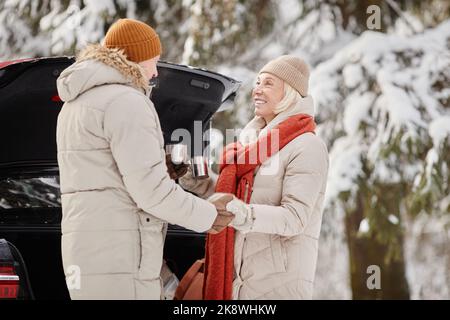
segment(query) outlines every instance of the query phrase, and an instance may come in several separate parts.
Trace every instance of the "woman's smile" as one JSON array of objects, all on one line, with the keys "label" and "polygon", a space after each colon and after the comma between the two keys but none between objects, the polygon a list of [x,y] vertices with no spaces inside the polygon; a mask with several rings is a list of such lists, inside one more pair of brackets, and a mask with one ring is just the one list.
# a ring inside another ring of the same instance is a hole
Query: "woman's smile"
[{"label": "woman's smile", "polygon": [[260,107],[265,104],[267,103],[267,101],[261,98],[254,98],[254,104],[256,108]]}]

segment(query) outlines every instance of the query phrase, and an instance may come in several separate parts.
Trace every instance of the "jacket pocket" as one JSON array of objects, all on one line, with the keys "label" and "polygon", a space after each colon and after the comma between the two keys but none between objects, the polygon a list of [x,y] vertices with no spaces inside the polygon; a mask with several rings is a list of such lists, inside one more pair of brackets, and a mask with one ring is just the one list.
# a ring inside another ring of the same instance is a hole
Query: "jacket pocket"
[{"label": "jacket pocket", "polygon": [[150,280],[161,277],[160,276],[163,258],[164,238],[164,227],[165,225],[162,221],[158,220],[147,214],[139,213],[139,223],[140,245],[140,253],[138,275],[138,279],[143,280]]},{"label": "jacket pocket", "polygon": [[280,236],[271,236],[271,248],[272,258],[274,266],[275,271],[278,272],[286,272],[287,266],[287,256],[285,248],[282,242],[282,240]]}]

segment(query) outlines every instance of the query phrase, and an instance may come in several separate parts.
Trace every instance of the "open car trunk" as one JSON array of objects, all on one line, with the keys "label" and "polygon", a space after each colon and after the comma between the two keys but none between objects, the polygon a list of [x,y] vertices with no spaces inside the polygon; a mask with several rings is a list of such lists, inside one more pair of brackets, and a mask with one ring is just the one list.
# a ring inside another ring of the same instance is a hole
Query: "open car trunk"
[{"label": "open car trunk", "polygon": [[[14,244],[22,254],[28,270],[31,286],[37,299],[65,299],[69,297],[65,284],[61,255],[61,233],[60,228],[61,214],[56,142],[56,125],[57,117],[62,105],[56,90],[56,79],[62,71],[75,61],[70,57],[57,57],[26,60],[8,64],[0,64],[0,238],[4,238]],[[179,128],[188,129],[194,138],[194,121],[199,121],[202,131],[207,130],[212,116],[218,111],[223,110],[228,102],[232,101],[239,87],[239,82],[219,74],[195,68],[160,62],[158,66],[159,78],[151,98],[159,115],[166,145],[178,142],[171,139],[172,132]],[[177,226],[169,226],[165,248],[165,258],[176,274],[180,278],[191,264],[204,255],[204,235],[189,231]],[[30,293],[21,291],[21,298],[30,298]]]},{"label": "open car trunk", "polygon": [[[56,79],[62,71],[74,62],[74,58],[64,57],[44,58],[10,64],[0,69],[0,167],[20,164],[56,162],[56,120],[62,104],[57,94],[56,85]],[[159,116],[166,143],[177,142],[170,139],[173,131],[179,128],[187,129],[194,137],[194,121],[200,121],[202,125],[202,130],[206,132],[212,115],[234,98],[240,84],[235,80],[213,72],[159,61],[158,66],[159,75],[157,85],[152,91],[151,97]]]}]

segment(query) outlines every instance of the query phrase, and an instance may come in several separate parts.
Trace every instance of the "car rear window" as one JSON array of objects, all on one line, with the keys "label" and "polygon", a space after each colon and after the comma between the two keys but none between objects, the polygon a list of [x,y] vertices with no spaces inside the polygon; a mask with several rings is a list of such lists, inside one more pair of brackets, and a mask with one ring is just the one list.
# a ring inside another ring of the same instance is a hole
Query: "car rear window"
[{"label": "car rear window", "polygon": [[28,208],[52,208],[61,207],[60,192],[59,176],[50,176],[29,177],[23,178],[0,178],[0,211],[11,209]]}]

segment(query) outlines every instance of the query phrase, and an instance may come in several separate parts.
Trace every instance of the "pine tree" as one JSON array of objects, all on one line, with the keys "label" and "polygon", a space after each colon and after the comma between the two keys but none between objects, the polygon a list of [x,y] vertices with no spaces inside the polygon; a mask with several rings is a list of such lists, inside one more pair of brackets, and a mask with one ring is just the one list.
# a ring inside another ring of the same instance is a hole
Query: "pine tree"
[{"label": "pine tree", "polygon": [[[120,17],[137,18],[155,27],[163,42],[163,60],[207,68],[229,75],[243,82],[232,112],[225,112],[215,116],[214,125],[220,129],[242,127],[253,114],[250,101],[250,93],[257,71],[268,61],[282,54],[293,54],[303,57],[314,69],[310,87],[317,102],[319,135],[325,139],[330,150],[331,164],[324,229],[333,228],[334,216],[343,215],[349,256],[351,286],[353,298],[407,298],[410,294],[406,279],[403,236],[405,216],[412,217],[423,213],[443,215],[450,212],[449,164],[449,90],[448,21],[450,14],[450,2],[443,0],[420,1],[416,0],[282,0],[231,0],[227,1],[211,0],[110,0],[98,1],[76,0],[0,0],[0,59],[61,55],[73,55],[87,44],[100,41],[111,24]],[[370,264],[381,266],[382,290],[367,290],[367,268]],[[368,8],[373,5],[380,9],[380,29],[368,32]]]},{"label": "pine tree", "polygon": [[[409,297],[404,258],[402,217],[424,211],[430,214],[450,213],[448,198],[449,188],[448,178],[450,142],[450,115],[448,111],[449,91],[442,90],[443,85],[450,83],[449,22],[444,22],[433,30],[408,38],[371,32],[366,33],[318,67],[311,82],[322,119],[326,119],[320,127],[320,134],[330,143],[330,178],[329,209],[343,212],[350,257],[351,285],[354,299],[378,298],[387,299],[404,299]],[[369,290],[366,285],[367,269],[371,264],[381,267],[381,290]]]}]

